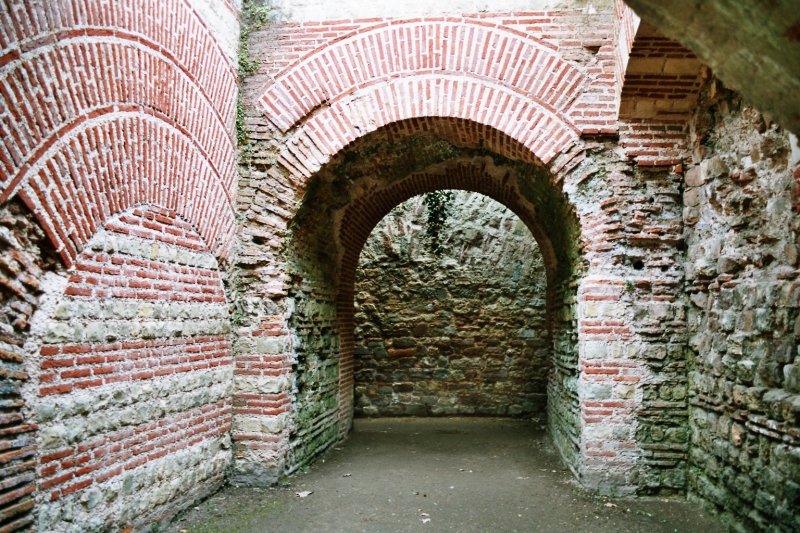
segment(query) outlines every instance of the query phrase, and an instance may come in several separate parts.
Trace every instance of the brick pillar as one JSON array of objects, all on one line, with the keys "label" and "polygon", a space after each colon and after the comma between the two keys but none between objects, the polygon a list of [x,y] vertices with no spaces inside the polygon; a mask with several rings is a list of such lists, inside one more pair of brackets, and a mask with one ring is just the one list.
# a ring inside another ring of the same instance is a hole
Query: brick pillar
[{"label": "brick pillar", "polygon": [[587,278],[579,290],[579,376],[578,388],[581,422],[581,479],[587,487],[615,494],[627,494],[635,491],[631,478],[638,456],[635,438],[635,412],[642,396],[639,386],[643,370],[634,358],[631,329],[627,321],[628,304],[621,300],[627,288],[624,280],[613,278]]}]

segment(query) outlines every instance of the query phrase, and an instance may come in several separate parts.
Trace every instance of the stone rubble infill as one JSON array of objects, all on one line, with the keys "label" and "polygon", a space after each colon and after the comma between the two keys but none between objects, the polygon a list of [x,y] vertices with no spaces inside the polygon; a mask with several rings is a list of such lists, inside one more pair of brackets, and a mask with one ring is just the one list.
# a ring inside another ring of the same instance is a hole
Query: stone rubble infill
[{"label": "stone rubble infill", "polygon": [[95,389],[89,389],[72,394],[55,397],[43,398],[36,408],[38,418],[40,422],[39,441],[43,449],[51,449],[80,442],[94,436],[155,420],[222,400],[231,395],[232,368],[194,372],[174,377],[167,377],[155,383],[149,381],[133,382],[124,382]]},{"label": "stone rubble infill", "polygon": [[98,252],[103,251],[110,254],[117,253],[146,260],[166,262],[215,270],[219,267],[216,259],[213,255],[207,253],[191,251],[179,246],[171,245],[131,235],[125,235],[100,229],[86,247]]},{"label": "stone rubble infill", "polygon": [[546,337],[546,273],[543,258],[529,229],[513,212],[483,195],[454,190],[440,238],[444,248],[440,257],[429,252],[429,238],[425,235],[427,211],[421,195],[395,207],[372,232],[360,256],[356,282],[355,369],[355,414],[372,416],[481,414],[486,415],[536,416],[544,413],[549,353]]},{"label": "stone rubble infill", "polygon": [[140,523],[147,524],[167,519],[189,506],[192,502],[220,488],[224,482],[224,474],[231,464],[230,438],[226,435],[187,447],[168,456],[156,459],[103,482],[93,484],[84,491],[74,493],[54,502],[46,502],[40,505],[37,520],[37,529],[56,533],[82,533],[106,531],[114,528],[114,524]]}]

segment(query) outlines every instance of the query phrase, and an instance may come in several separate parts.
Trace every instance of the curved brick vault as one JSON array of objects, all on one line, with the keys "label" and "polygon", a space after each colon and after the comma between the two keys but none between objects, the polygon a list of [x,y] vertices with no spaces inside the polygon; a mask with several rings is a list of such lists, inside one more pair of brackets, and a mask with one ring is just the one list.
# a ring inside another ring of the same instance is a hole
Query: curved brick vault
[{"label": "curved brick vault", "polygon": [[[135,1],[80,6],[67,2],[31,2],[6,4],[3,14],[2,93],[8,110],[0,122],[3,139],[0,161],[6,178],[0,184],[0,202],[19,193],[38,218],[68,266],[105,219],[136,204],[151,204],[175,210],[196,226],[212,251],[225,257],[234,233],[232,203],[236,187],[235,152],[231,132],[233,113],[229,98],[235,91],[235,75],[226,57],[189,3],[175,0],[170,9],[153,10],[159,20],[150,25],[135,17],[127,27],[114,24],[125,13],[144,8]],[[169,29],[183,25],[200,40],[196,58],[179,45]],[[101,195],[87,198],[80,190],[90,190]],[[115,160],[128,166],[116,167]]]},{"label": "curved brick vault", "polygon": [[[338,238],[342,248],[335,300],[337,312],[337,329],[340,337],[339,368],[339,430],[343,434],[349,430],[352,419],[353,399],[353,375],[354,291],[359,255],[374,227],[396,206],[416,195],[443,189],[458,189],[481,193],[505,205],[523,221],[535,238],[543,255],[548,278],[548,324],[550,341],[557,326],[553,315],[564,302],[558,302],[558,284],[564,282],[565,273],[570,271],[571,265],[560,265],[550,237],[542,227],[541,216],[519,191],[513,169],[494,166],[490,158],[465,159],[453,158],[446,162],[412,174],[386,187],[354,200],[344,213],[338,229]],[[564,229],[575,222],[571,220],[563,220]],[[565,254],[558,254],[565,263]]]},{"label": "curved brick vault", "polygon": [[[796,95],[800,89],[800,22],[797,17],[797,4],[792,0],[781,0],[767,5],[736,0],[717,0],[699,4],[684,0],[657,1],[649,0],[629,0],[630,5],[648,22],[695,52],[727,84],[734,88],[761,109],[775,113],[779,122],[795,133],[800,132],[800,116]],[[769,80],[769,83],[753,83],[754,79]]]}]

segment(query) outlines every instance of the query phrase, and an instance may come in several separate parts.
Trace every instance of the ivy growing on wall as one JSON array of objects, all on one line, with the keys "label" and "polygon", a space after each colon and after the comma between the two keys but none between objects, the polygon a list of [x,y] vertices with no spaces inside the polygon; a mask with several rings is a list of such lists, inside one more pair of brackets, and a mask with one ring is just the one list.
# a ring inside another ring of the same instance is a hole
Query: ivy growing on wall
[{"label": "ivy growing on wall", "polygon": [[[238,70],[240,81],[245,77],[254,73],[260,65],[260,60],[251,56],[249,49],[249,37],[252,32],[261,30],[269,20],[269,6],[257,0],[244,0],[242,7],[241,29],[238,56]],[[237,142],[240,147],[244,147],[249,141],[245,125],[245,113],[243,104],[240,95],[236,108],[236,121],[235,125]]]},{"label": "ivy growing on wall", "polygon": [[451,211],[454,197],[453,191],[447,190],[440,190],[425,194],[423,199],[427,212],[427,216],[425,232],[426,239],[425,241],[427,249],[435,256],[440,257],[444,250],[444,240],[443,231],[446,226],[448,217]]},{"label": "ivy growing on wall", "polygon": [[258,31],[264,27],[269,20],[269,6],[261,3],[257,0],[244,0],[242,7],[242,22],[240,36],[240,43],[238,57],[238,65],[240,76],[245,76],[254,73],[260,64],[260,61],[250,56],[249,49],[249,37],[251,32]]}]

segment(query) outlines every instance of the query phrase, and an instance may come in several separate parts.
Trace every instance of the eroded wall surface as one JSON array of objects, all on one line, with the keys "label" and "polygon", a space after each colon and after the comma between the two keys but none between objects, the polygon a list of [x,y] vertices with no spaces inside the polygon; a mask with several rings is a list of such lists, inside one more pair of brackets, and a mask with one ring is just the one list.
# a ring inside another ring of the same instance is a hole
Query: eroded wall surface
[{"label": "eroded wall surface", "polygon": [[421,197],[416,197],[395,208],[372,232],[360,256],[355,288],[356,298],[354,364],[355,396],[355,416],[478,415],[541,417],[545,411],[551,340],[546,318],[546,270],[537,243],[524,223],[512,212],[485,196],[455,190],[439,240],[443,249],[439,256],[431,251],[431,238],[426,238],[427,210]]}]

